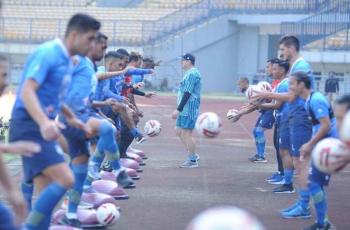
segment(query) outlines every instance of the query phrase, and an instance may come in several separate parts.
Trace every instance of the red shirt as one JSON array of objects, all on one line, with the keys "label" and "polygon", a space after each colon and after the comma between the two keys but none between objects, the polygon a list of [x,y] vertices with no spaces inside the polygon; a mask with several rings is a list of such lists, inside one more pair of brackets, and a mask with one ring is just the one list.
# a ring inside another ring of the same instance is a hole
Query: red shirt
[{"label": "red shirt", "polygon": [[272,89],[275,89],[277,85],[282,81],[278,79],[274,79],[271,84]]}]

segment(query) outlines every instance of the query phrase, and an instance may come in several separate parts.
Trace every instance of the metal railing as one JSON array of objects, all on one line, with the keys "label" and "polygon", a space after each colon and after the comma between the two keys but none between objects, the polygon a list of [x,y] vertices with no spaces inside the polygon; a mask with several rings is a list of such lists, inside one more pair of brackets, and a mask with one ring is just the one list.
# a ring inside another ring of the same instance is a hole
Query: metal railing
[{"label": "metal railing", "polygon": [[[334,38],[337,39],[346,39],[346,42],[343,42],[343,45],[339,46],[337,44],[337,49],[348,49],[348,35],[350,27],[350,1],[339,0],[337,1],[332,1],[332,3],[322,11],[315,15],[314,15],[295,23],[282,23],[281,28],[281,34],[292,34],[296,35],[300,38],[301,46],[307,48],[309,43],[311,48],[328,49],[334,49],[331,47],[336,47],[330,44],[330,36],[335,35]],[[337,33],[342,31],[345,33],[345,37],[337,36]],[[310,42],[311,43],[316,41],[320,41],[311,46]]]},{"label": "metal railing", "polygon": [[[202,0],[187,7],[178,10],[155,21],[123,20],[103,20],[103,29],[111,38],[110,40],[113,45],[142,45],[149,44],[163,37],[175,34],[184,29],[197,24],[212,17],[232,13],[243,14],[241,13],[277,14],[292,13],[297,14],[299,13],[308,14],[316,12],[328,5],[331,0]],[[67,20],[59,19],[54,19],[18,18],[4,18],[0,19],[0,25],[2,29],[0,32],[0,41],[7,42],[39,43],[52,38],[63,35]]]}]

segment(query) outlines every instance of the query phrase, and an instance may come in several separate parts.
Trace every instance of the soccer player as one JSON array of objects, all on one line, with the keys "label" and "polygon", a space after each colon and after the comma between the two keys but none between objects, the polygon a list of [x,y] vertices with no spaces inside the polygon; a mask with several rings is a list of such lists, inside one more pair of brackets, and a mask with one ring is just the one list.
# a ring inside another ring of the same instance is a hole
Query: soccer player
[{"label": "soccer player", "polygon": [[[306,102],[305,107],[311,119],[312,125],[312,138],[307,142],[301,146],[300,151],[301,159],[309,163],[310,159],[311,151],[318,142],[324,138],[329,137],[339,138],[336,128],[336,122],[332,108],[326,97],[320,93],[311,91],[311,80],[307,74],[303,72],[295,72],[290,79],[290,89],[294,94],[303,98]],[[331,176],[320,171],[315,167],[313,162],[311,162],[311,168],[309,178],[309,190],[314,202],[317,219],[316,223],[304,230],[327,230],[331,228],[331,226],[328,220],[327,211],[327,203],[326,194],[323,187],[328,185]],[[300,179],[307,181],[307,177]],[[304,176],[303,174],[299,176]]]},{"label": "soccer player", "polygon": [[[302,98],[296,95],[289,89],[287,93],[257,93],[257,98],[263,98],[288,102],[289,111],[288,115],[290,132],[290,141],[291,147],[290,152],[292,156],[294,167],[298,176],[297,180],[299,199],[296,203],[281,211],[282,216],[286,218],[310,218],[310,212],[308,207],[309,199],[309,192],[307,182],[301,179],[307,177],[308,173],[308,166],[306,161],[300,161],[300,147],[311,139],[312,133],[312,126],[305,108],[305,100]],[[307,74],[310,79],[312,90],[314,86],[314,79],[313,72],[308,62],[299,55],[300,45],[299,40],[294,36],[287,35],[281,38],[279,47],[281,54],[281,58],[289,62],[290,66],[289,75],[290,76],[297,72],[303,72]],[[286,184],[286,183],[279,188],[275,188],[274,192],[292,192],[294,189],[292,184]],[[285,171],[285,181],[292,181],[293,171]]]},{"label": "soccer player", "polygon": [[[273,177],[267,180],[270,184],[281,184],[285,183],[289,184],[293,182],[289,181],[285,182],[284,177],[284,169],[287,173],[291,173],[287,170],[293,170],[293,166],[292,159],[289,152],[290,146],[289,134],[288,113],[288,104],[281,101],[274,100],[273,102],[269,103],[265,103],[257,106],[261,109],[275,109],[275,129],[278,131],[275,133],[278,144],[279,152],[280,156],[277,157],[278,165],[278,173]],[[280,93],[284,93],[288,92],[288,80],[287,75],[289,68],[289,63],[283,60],[277,59],[273,65],[273,71],[272,69],[274,79],[278,79],[280,82],[275,88],[275,92]],[[281,160],[283,162],[278,162]],[[286,179],[291,179],[290,177]]]},{"label": "soccer player", "polygon": [[[12,206],[15,213],[15,220],[13,215],[9,209],[4,205],[0,203],[0,229],[4,229],[13,230],[17,229],[22,224],[26,217],[27,213],[26,203],[22,195],[16,186],[13,180],[8,173],[5,165],[2,158],[2,154],[4,153],[21,154],[30,157],[32,153],[36,153],[40,151],[40,146],[34,142],[24,141],[20,141],[9,144],[4,144],[0,143],[0,183],[3,190],[6,198],[11,206]],[[8,64],[7,60],[4,56],[0,56],[0,97],[4,91],[7,86],[7,76]]]},{"label": "soccer player", "polygon": [[48,229],[50,224],[51,216],[53,209],[65,193],[74,184],[74,177],[69,167],[64,161],[63,154],[55,140],[60,136],[60,129],[63,128],[62,124],[54,120],[60,110],[66,117],[67,121],[71,126],[79,128],[89,133],[89,131],[85,126],[70,110],[67,106],[61,103],[69,86],[71,76],[72,66],[70,56],[77,54],[86,55],[101,25],[96,19],[84,14],[76,14],[69,20],[63,41],[58,39],[43,44],[30,56],[26,63],[14,107],[12,113],[12,118],[10,124],[10,141],[27,140],[35,142],[41,146],[41,151],[33,157],[22,156],[24,172],[24,182],[33,183],[40,193],[38,198],[30,212],[25,224],[26,229]]},{"label": "soccer player", "polygon": [[[105,51],[107,47],[106,42],[106,37],[103,33],[98,32],[92,47],[86,57],[80,56],[73,56],[76,65],[73,72],[72,79],[72,83],[66,97],[66,102],[73,110],[76,116],[80,118],[92,132],[88,137],[84,132],[69,125],[64,117],[60,117],[60,120],[68,127],[62,132],[67,140],[69,148],[69,154],[71,158],[71,168],[75,177],[75,182],[72,189],[69,192],[69,196],[68,211],[61,221],[61,223],[75,227],[80,228],[81,224],[77,217],[77,211],[83,189],[85,178],[87,181],[84,186],[88,187],[94,179],[99,179],[99,168],[105,156],[106,155],[113,169],[113,172],[119,185],[123,187],[128,187],[133,183],[121,166],[119,160],[118,146],[115,138],[116,134],[116,130],[113,124],[102,118],[93,110],[93,106],[99,107],[112,105],[116,102],[112,99],[104,101],[90,101],[97,84],[97,80],[94,67],[96,61],[100,61],[104,56]],[[90,153],[89,148],[89,142],[87,138],[96,136],[98,135],[97,146],[90,162],[89,169],[89,176],[86,178],[88,170],[88,162]]]},{"label": "soccer player", "polygon": [[192,134],[199,112],[200,105],[201,83],[201,76],[199,70],[195,66],[195,56],[189,53],[187,53],[182,56],[182,66],[185,71],[185,75],[180,85],[179,92],[178,90],[177,108],[172,114],[172,118],[176,119],[176,131],[178,136],[184,145],[189,155],[185,161],[180,167],[185,168],[194,168],[199,166],[199,155],[195,153],[195,141]]},{"label": "soccer player", "polygon": [[[339,131],[340,129],[343,125],[343,121],[345,117],[345,116],[350,110],[350,94],[346,94],[337,99],[335,105],[334,112],[337,123],[337,130]],[[350,162],[350,152],[349,154],[340,156],[339,156],[334,164],[338,166],[335,168],[338,168],[345,167],[347,163],[348,165]]]}]

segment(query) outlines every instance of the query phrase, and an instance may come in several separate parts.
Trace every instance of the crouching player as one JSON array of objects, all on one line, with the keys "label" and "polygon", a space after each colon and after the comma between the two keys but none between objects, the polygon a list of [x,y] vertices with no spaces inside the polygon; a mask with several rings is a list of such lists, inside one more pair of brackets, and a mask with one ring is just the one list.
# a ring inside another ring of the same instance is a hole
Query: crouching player
[{"label": "crouching player", "polygon": [[[307,111],[312,123],[312,138],[301,147],[300,150],[301,160],[305,161],[309,161],[312,150],[317,143],[324,138],[329,137],[338,137],[336,127],[336,121],[334,117],[333,111],[326,97],[324,97],[320,92],[312,92],[311,87],[311,80],[304,72],[295,72],[290,79],[290,89],[297,95],[301,97],[306,101],[305,106],[306,111]],[[331,228],[330,224],[327,217],[327,205],[326,194],[323,187],[328,185],[330,179],[330,175],[320,172],[314,165],[312,161],[309,177],[309,184],[308,182],[309,193],[313,199],[317,217],[316,223],[304,230],[326,230]],[[307,176],[302,174],[300,176],[302,180],[307,180]]]}]

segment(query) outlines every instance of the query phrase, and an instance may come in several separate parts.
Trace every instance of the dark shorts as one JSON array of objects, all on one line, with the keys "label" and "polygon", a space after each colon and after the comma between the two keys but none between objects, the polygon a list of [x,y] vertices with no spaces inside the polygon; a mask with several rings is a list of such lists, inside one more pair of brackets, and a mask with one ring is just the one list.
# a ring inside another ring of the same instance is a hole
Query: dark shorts
[{"label": "dark shorts", "polygon": [[275,118],[273,114],[273,110],[268,110],[261,112],[261,115],[259,116],[257,121],[255,127],[261,127],[265,129],[272,129],[273,126],[275,121]]},{"label": "dark shorts", "polygon": [[313,162],[311,162],[311,164],[309,174],[309,178],[310,182],[313,182],[318,184],[322,186],[328,186],[331,176],[332,175],[327,174],[322,172],[316,168]]},{"label": "dark shorts", "polygon": [[306,123],[295,123],[290,121],[289,123],[290,131],[290,140],[291,150],[290,152],[293,157],[299,157],[300,155],[300,149],[302,145],[306,143],[311,139],[312,135],[312,127],[310,126]]},{"label": "dark shorts", "polygon": [[101,108],[102,113],[107,117],[111,119],[115,124],[114,125],[119,132],[121,129],[120,115],[113,112],[112,107],[110,106],[105,106]]},{"label": "dark shorts", "polygon": [[[74,127],[70,126],[65,122],[66,127],[62,132],[67,141],[69,150],[69,154],[71,158],[72,159],[80,155],[89,155],[90,143],[90,142],[86,137],[86,136],[85,132],[81,130]],[[93,118],[102,119],[100,115],[99,115],[94,111],[90,110],[86,110],[86,111],[79,112],[75,112],[75,115],[81,120],[85,123],[91,118]]]},{"label": "dark shorts", "polygon": [[38,175],[44,170],[49,167],[55,165],[65,162],[64,159],[62,150],[56,141],[47,141],[42,138],[39,127],[34,121],[30,120],[11,120],[10,125],[9,138],[10,142],[19,141],[21,140],[32,141],[40,145],[41,147],[41,151],[31,157],[22,156],[23,166],[24,182],[32,182],[34,178]]},{"label": "dark shorts", "polygon": [[290,150],[290,133],[289,124],[288,120],[286,121],[282,121],[278,123],[278,132],[279,148],[282,149]]},{"label": "dark shorts", "polygon": [[176,127],[180,127],[178,128],[193,130],[195,128],[196,120],[197,119],[192,119],[187,116],[180,116],[180,114],[177,118],[176,123]]},{"label": "dark shorts", "polygon": [[3,230],[15,230],[19,229],[14,225],[14,216],[10,209],[6,207],[6,206],[1,203],[0,204],[0,229]]}]

